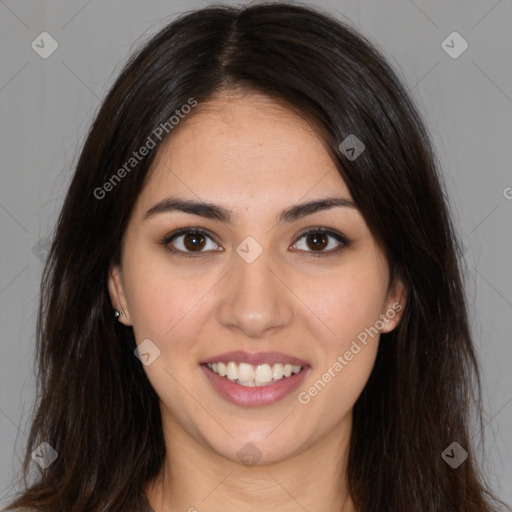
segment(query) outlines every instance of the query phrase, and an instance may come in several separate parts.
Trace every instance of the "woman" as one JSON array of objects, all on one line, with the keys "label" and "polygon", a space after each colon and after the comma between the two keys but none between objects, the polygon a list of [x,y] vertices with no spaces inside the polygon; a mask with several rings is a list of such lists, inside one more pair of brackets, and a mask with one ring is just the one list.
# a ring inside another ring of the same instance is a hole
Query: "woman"
[{"label": "woman", "polygon": [[186,14],[163,29],[130,60],[107,96],[88,135],[63,207],[43,279],[38,328],[40,399],[31,430],[24,469],[37,462],[41,475],[8,509],[87,511],[267,510],[420,511],[495,511],[499,502],[489,493],[476,465],[469,436],[470,398],[479,406],[479,373],[470,333],[459,260],[461,253],[426,130],[406,91],[382,56],[363,37],[323,12],[296,5],[272,3],[241,8],[210,7]]}]

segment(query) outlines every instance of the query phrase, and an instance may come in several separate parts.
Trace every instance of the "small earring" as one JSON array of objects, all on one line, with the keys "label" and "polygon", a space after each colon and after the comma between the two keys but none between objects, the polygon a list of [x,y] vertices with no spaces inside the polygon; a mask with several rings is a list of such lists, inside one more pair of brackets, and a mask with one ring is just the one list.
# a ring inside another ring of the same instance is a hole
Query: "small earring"
[{"label": "small earring", "polygon": [[118,312],[117,309],[114,314],[115,319],[118,319],[121,315],[122,313],[123,315],[123,311],[121,308]]}]

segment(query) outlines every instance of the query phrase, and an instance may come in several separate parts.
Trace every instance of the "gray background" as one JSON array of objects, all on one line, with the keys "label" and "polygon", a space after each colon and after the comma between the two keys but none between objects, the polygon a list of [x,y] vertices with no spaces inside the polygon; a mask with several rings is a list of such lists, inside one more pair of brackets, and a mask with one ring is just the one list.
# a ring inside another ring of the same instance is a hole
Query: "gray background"
[{"label": "gray background", "polygon": [[[2,63],[0,67],[1,171],[0,198],[0,309],[1,333],[0,384],[0,505],[14,488],[28,429],[28,423],[35,394],[33,366],[35,320],[42,263],[38,255],[45,250],[45,237],[52,232],[77,156],[96,110],[130,52],[182,11],[207,5],[205,1],[55,1],[0,0],[0,43]],[[380,1],[318,0],[310,3],[320,6],[356,27],[379,46],[404,79],[431,131],[448,188],[455,222],[463,240],[467,264],[467,290],[472,324],[483,372],[486,452],[478,451],[493,489],[507,502],[512,503],[512,428],[511,344],[512,292],[512,241],[510,225],[512,214],[512,90],[512,5],[510,0],[445,1],[441,0],[390,0]],[[30,46],[43,31],[49,32],[60,46],[48,59],[42,59]],[[440,44],[455,30],[470,44],[467,50],[455,60],[446,53]]]}]

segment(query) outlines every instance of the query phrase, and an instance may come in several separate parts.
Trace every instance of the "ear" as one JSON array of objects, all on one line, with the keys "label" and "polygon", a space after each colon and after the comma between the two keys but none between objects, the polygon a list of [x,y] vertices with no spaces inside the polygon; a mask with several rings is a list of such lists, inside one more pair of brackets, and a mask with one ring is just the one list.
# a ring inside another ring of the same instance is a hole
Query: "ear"
[{"label": "ear", "polygon": [[124,291],[121,268],[119,264],[111,265],[109,269],[108,282],[108,289],[112,305],[114,309],[118,310],[122,309],[123,313],[119,316],[118,321],[127,326],[131,326],[132,324]]},{"label": "ear", "polygon": [[406,305],[407,295],[406,287],[401,279],[396,276],[393,282],[390,286],[387,297],[385,302],[383,311],[381,313],[380,318],[384,324],[383,328],[381,329],[381,333],[386,333],[392,331],[399,323]]}]

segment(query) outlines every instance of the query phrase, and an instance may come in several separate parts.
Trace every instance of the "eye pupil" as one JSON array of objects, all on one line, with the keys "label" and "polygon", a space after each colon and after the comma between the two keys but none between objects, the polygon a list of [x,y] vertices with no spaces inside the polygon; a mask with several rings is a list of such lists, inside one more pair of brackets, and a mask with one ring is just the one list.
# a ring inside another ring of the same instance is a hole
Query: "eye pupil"
[{"label": "eye pupil", "polygon": [[[321,233],[317,233],[315,234],[311,234],[307,236],[308,246],[312,249],[321,249],[325,248],[328,244],[328,238],[326,234]],[[311,240],[313,245],[309,244]]]},{"label": "eye pupil", "polygon": [[184,244],[187,249],[193,251],[197,249],[203,249],[205,242],[205,238],[202,234],[194,233],[189,233],[184,236]]}]

